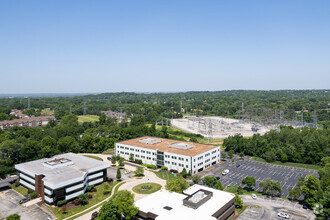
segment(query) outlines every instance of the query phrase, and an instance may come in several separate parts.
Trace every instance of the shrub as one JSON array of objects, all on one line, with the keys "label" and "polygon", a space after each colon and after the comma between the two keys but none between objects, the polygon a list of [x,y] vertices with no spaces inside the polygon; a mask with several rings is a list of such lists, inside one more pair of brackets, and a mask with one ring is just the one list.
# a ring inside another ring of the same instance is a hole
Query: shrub
[{"label": "shrub", "polygon": [[174,173],[178,173],[178,171],[174,169],[171,169],[170,172]]},{"label": "shrub", "polygon": [[91,192],[94,188],[94,185],[91,185],[87,187],[87,192]]},{"label": "shrub", "polygon": [[163,167],[162,165],[161,170],[168,170],[168,167],[164,166]]},{"label": "shrub", "polygon": [[134,159],[136,160],[134,162],[138,164],[142,164],[143,163],[142,160],[138,159]]},{"label": "shrub", "polygon": [[16,180],[14,184],[15,187],[18,187],[20,185],[20,181],[18,180]]},{"label": "shrub", "polygon": [[83,205],[87,204],[88,194],[82,194],[78,196],[78,200],[79,204]]},{"label": "shrub", "polygon": [[61,207],[62,206],[67,203],[67,200],[61,200],[57,202],[57,206]]},{"label": "shrub", "polygon": [[16,214],[11,214],[13,215],[9,215],[6,219],[7,220],[20,220],[20,215]]},{"label": "shrub", "polygon": [[76,198],[73,202],[74,205],[78,206],[79,204],[78,198]]},{"label": "shrub", "polygon": [[146,164],[141,164],[144,166],[150,169],[156,169],[156,165]]},{"label": "shrub", "polygon": [[30,194],[35,191],[31,189],[28,189],[28,194]]},{"label": "shrub", "polygon": [[36,192],[34,191],[30,193],[30,199],[35,199],[37,196]]}]

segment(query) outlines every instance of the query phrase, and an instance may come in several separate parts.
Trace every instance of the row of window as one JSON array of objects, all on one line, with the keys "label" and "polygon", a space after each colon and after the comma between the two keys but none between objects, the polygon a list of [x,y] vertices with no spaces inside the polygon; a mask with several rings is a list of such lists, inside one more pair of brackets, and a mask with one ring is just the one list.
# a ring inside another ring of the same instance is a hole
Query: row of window
[{"label": "row of window", "polygon": [[[124,147],[125,146],[120,146],[119,145],[120,149],[131,150],[129,151],[134,151],[134,148]],[[153,152],[142,150],[141,149],[141,153],[145,153],[155,155],[155,153]],[[136,152],[140,152],[140,150],[139,149],[135,149]]]},{"label": "row of window", "polygon": [[181,167],[185,167],[188,168],[188,165],[186,165],[179,163],[166,161],[165,160],[165,164],[169,164],[170,165],[171,164],[176,166],[177,165]]}]

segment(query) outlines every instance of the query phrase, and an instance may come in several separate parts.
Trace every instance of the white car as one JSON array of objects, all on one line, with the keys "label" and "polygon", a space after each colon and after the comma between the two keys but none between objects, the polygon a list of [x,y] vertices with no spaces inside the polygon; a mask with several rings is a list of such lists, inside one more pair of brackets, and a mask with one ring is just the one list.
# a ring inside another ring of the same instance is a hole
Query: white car
[{"label": "white car", "polygon": [[276,215],[279,217],[285,218],[288,219],[291,217],[289,215],[283,212],[281,212]]},{"label": "white car", "polygon": [[257,199],[257,196],[254,194],[253,194],[250,196],[254,199]]},{"label": "white car", "polygon": [[222,174],[223,175],[227,175],[229,172],[229,170],[227,169],[223,171]]},{"label": "white car", "polygon": [[128,174],[131,172],[128,170],[127,170],[123,173]]}]

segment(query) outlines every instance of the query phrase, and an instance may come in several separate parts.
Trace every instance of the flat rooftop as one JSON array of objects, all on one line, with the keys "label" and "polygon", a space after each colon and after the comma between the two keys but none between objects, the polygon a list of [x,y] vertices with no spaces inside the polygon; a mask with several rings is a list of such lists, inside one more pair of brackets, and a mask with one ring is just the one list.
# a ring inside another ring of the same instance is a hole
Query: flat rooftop
[{"label": "flat rooftop", "polygon": [[141,137],[133,139],[117,142],[119,144],[123,144],[133,146],[150,149],[155,150],[157,149],[162,152],[166,152],[184,155],[189,156],[195,156],[207,151],[217,148],[218,148],[218,146],[191,142],[185,141],[181,141],[170,139],[160,138],[156,137],[144,136],[145,137]]},{"label": "flat rooftop", "polygon": [[[216,219],[212,215],[236,196],[234,194],[199,185],[195,184],[184,191],[186,195],[168,191],[163,189],[158,191],[143,198],[135,202],[134,205],[138,207],[140,211],[147,213],[149,212],[153,213],[157,215],[156,219],[161,220],[172,219],[170,220],[179,219],[195,219],[212,220]],[[198,191],[202,190],[208,191],[213,193],[212,197],[196,209],[183,205],[183,200],[190,196],[186,196],[188,195],[192,195]]]},{"label": "flat rooftop", "polygon": [[15,168],[20,171],[29,175],[35,176],[36,175],[42,175],[46,176],[43,179],[46,185],[56,185],[63,182],[72,180],[78,178],[83,178],[86,172],[92,172],[96,170],[109,168],[111,166],[107,163],[94,159],[85,156],[72,153],[66,153],[64,154],[56,155],[51,158],[45,158],[33,161],[23,163],[15,165]]}]

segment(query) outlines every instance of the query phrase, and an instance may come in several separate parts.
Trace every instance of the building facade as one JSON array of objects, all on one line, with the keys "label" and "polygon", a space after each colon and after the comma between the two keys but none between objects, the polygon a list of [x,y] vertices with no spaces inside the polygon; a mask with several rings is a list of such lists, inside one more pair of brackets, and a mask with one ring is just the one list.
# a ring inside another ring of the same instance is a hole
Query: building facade
[{"label": "building facade", "polygon": [[106,181],[107,175],[107,170],[110,166],[106,163],[90,158],[72,153],[67,153],[65,154],[57,155],[51,158],[42,159],[15,165],[15,169],[19,172],[20,183],[27,188],[34,190],[37,194],[38,197],[41,197],[42,201],[51,204],[57,204],[58,201],[65,200],[71,200],[84,193],[89,185],[96,185]]},{"label": "building facade", "polygon": [[115,143],[115,154],[124,157],[127,161],[132,153],[134,159],[142,160],[143,163],[155,165],[159,167],[165,166],[169,169],[177,170],[179,173],[185,168],[188,172],[190,171],[192,175],[210,167],[220,161],[220,146],[209,145],[190,142],[179,141],[175,140],[152,137],[142,137]]},{"label": "building facade", "polygon": [[17,119],[0,121],[0,129],[5,130],[7,130],[14,126],[21,127],[34,127],[45,126],[50,122],[48,121],[53,120],[56,118],[53,116],[44,116],[34,117],[35,116],[31,117]]}]

